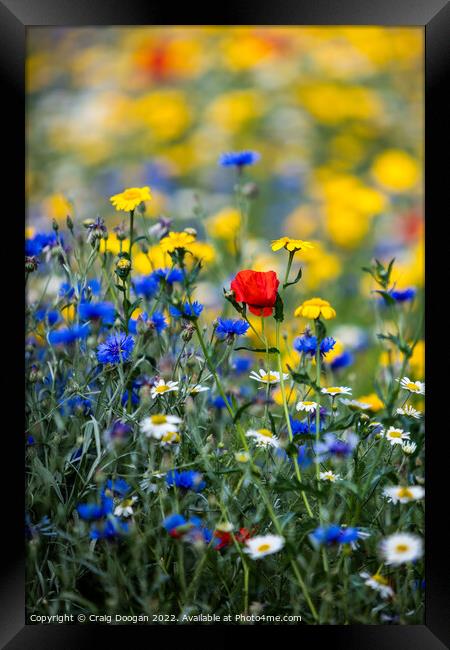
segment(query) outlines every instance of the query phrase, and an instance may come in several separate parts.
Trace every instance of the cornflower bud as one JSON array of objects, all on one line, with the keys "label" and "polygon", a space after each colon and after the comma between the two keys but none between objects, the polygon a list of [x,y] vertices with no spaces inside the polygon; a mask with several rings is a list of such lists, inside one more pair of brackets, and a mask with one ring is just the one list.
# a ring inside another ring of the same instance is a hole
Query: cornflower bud
[{"label": "cornflower bud", "polygon": [[25,271],[29,273],[32,272],[36,271],[40,262],[39,261],[37,257],[33,256],[25,256]]}]

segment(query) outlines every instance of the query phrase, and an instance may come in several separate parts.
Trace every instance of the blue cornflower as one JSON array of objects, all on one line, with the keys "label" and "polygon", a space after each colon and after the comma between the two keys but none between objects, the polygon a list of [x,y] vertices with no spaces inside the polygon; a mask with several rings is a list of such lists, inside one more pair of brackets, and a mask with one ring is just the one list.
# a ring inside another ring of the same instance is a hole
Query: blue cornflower
[{"label": "blue cornflower", "polygon": [[86,302],[81,302],[78,309],[80,318],[83,320],[99,320],[107,324],[112,324],[114,323],[116,311],[113,303],[107,302],[100,302],[96,303]]},{"label": "blue cornflower", "polygon": [[129,360],[132,354],[134,346],[134,338],[123,333],[118,334],[114,334],[108,337],[105,342],[99,345],[97,351],[97,358],[100,363],[118,364]]},{"label": "blue cornflower", "polygon": [[332,432],[324,435],[324,441],[320,442],[315,445],[315,452],[317,456],[317,462],[322,462],[327,459],[332,458],[336,460],[342,460],[352,455],[355,448],[359,440],[358,436],[353,433],[348,433],[344,439],[338,439]]},{"label": "blue cornflower", "polygon": [[166,476],[166,484],[170,487],[175,486],[187,490],[191,489],[195,492],[199,492],[205,488],[206,484],[202,479],[202,475],[200,473],[193,470],[188,470],[180,472],[176,470],[170,470]]},{"label": "blue cornflower", "polygon": [[100,504],[94,503],[83,503],[78,505],[77,508],[78,513],[81,518],[88,521],[97,520],[107,516],[113,512],[113,499],[103,493],[101,496],[101,500]]},{"label": "blue cornflower", "polygon": [[[137,391],[133,385],[133,387],[131,391],[131,404],[134,405],[138,405],[140,401],[140,397],[138,392]],[[127,406],[129,400],[129,396],[130,394],[128,389],[127,389],[122,393],[121,403],[123,406]]]},{"label": "blue cornflower", "polygon": [[105,436],[108,442],[114,443],[127,441],[131,435],[133,430],[132,426],[124,422],[118,420],[113,423],[112,427],[108,430]]},{"label": "blue cornflower", "polygon": [[313,459],[306,445],[299,445],[298,450],[297,461],[300,468],[305,469],[313,463]]},{"label": "blue cornflower", "polygon": [[[296,338],[294,341],[294,348],[296,351],[312,357],[316,354],[317,346],[317,337],[314,335],[304,335]],[[337,342],[331,337],[325,337],[320,344],[320,353],[322,356],[332,350]]]},{"label": "blue cornflower", "polygon": [[[99,294],[101,290],[101,282],[95,278],[87,281],[85,288],[81,289],[81,283],[77,284],[78,291],[80,294],[82,300],[85,300],[87,296],[87,289],[90,289],[90,293],[95,296]],[[73,286],[66,282],[65,282],[60,285],[59,292],[59,296],[68,299],[72,298],[75,294],[75,290]]]},{"label": "blue cornflower", "polygon": [[138,333],[137,328],[139,321],[144,325],[143,329],[146,330],[154,329],[158,333],[164,330],[168,325],[166,321],[163,313],[159,311],[154,311],[150,318],[149,318],[147,313],[145,312],[139,315],[138,319],[130,319],[128,325],[129,331],[134,334]]},{"label": "blue cornflower", "polygon": [[320,526],[314,530],[310,537],[312,541],[318,544],[325,544],[329,545],[338,544],[350,544],[353,546],[359,537],[366,536],[357,528],[340,526],[335,524],[331,524],[327,526]]},{"label": "blue cornflower", "polygon": [[182,282],[184,279],[184,273],[179,269],[175,269],[160,268],[155,270],[152,274],[153,277],[159,280],[164,280],[170,285],[176,282]]},{"label": "blue cornflower", "polygon": [[159,277],[152,274],[138,278],[134,278],[132,284],[135,295],[143,295],[146,299],[150,299],[154,297],[157,293],[159,288]]},{"label": "blue cornflower", "polygon": [[150,319],[153,324],[154,327],[157,332],[158,333],[162,332],[168,326],[167,322],[163,313],[159,311],[154,311]]},{"label": "blue cornflower", "polygon": [[353,355],[350,351],[346,350],[340,355],[336,357],[331,361],[330,366],[332,370],[335,370],[346,367],[352,364],[354,359]]},{"label": "blue cornflower", "polygon": [[48,334],[48,339],[49,343],[53,345],[64,344],[68,344],[72,343],[77,340],[81,339],[85,339],[90,333],[90,328],[88,323],[83,325],[75,325],[72,327],[57,330],[53,331]]},{"label": "blue cornflower", "polygon": [[301,421],[290,416],[290,422],[293,435],[305,435],[311,433],[307,421]]},{"label": "blue cornflower", "polygon": [[[218,395],[213,399],[211,401],[212,406],[213,406],[218,409],[221,409],[226,407],[226,403],[222,396]],[[230,406],[232,406],[232,401],[230,396],[227,396],[227,401]]]},{"label": "blue cornflower", "polygon": [[187,522],[185,518],[181,515],[177,513],[175,513],[168,516],[163,520],[162,525],[169,534],[173,536],[177,536],[176,533],[176,529],[182,526],[185,526]]},{"label": "blue cornflower", "polygon": [[105,490],[109,490],[111,492],[115,495],[121,497],[125,496],[131,489],[131,487],[125,479],[119,479],[114,480],[108,479],[106,483]]},{"label": "blue cornflower", "polygon": [[253,164],[259,160],[261,156],[258,152],[246,150],[247,151],[233,152],[227,152],[222,154],[219,159],[219,166],[235,166],[239,168]]},{"label": "blue cornflower", "polygon": [[58,242],[56,235],[53,231],[52,233],[38,233],[31,238],[25,241],[25,256],[39,256],[46,248],[56,246]]},{"label": "blue cornflower", "polygon": [[[199,519],[193,517],[187,522],[193,524],[192,528],[187,531],[186,536],[187,541],[193,543],[200,542],[204,542],[205,544],[209,544],[213,538],[213,534],[211,530],[202,525]],[[196,520],[196,523],[193,521]]]},{"label": "blue cornflower", "polygon": [[40,308],[35,313],[35,319],[39,322],[46,320],[50,326],[52,326],[57,323],[60,319],[60,315],[58,311],[54,310],[48,310],[45,308]]},{"label": "blue cornflower", "polygon": [[175,539],[183,537],[186,541],[193,543],[199,541],[209,544],[213,537],[212,531],[203,526],[201,520],[197,517],[194,516],[187,520],[181,515],[177,513],[173,513],[165,518],[162,523],[162,525],[171,537],[175,538]]},{"label": "blue cornflower", "polygon": [[75,396],[66,400],[65,404],[68,408],[71,413],[87,415],[91,412],[92,407],[92,403],[90,399],[79,396]]},{"label": "blue cornflower", "polygon": [[123,521],[116,517],[110,516],[108,519],[102,522],[94,524],[91,528],[89,535],[91,539],[111,539],[117,536],[128,533],[129,529],[129,525],[128,522]]},{"label": "blue cornflower", "polygon": [[177,319],[180,318],[198,318],[203,309],[203,305],[196,301],[194,301],[191,306],[188,302],[186,302],[178,307],[170,305],[169,310],[171,316]]},{"label": "blue cornflower", "polygon": [[242,335],[246,333],[249,327],[249,323],[244,320],[240,319],[224,319],[218,318],[218,324],[216,330],[216,335],[222,339],[226,337],[233,338]]},{"label": "blue cornflower", "polygon": [[31,435],[27,437],[27,443],[29,446],[33,446],[35,444],[35,440],[33,436]]},{"label": "blue cornflower", "polygon": [[247,373],[250,368],[252,367],[253,363],[250,358],[242,357],[236,357],[232,364],[232,369],[238,374]]},{"label": "blue cornflower", "polygon": [[412,301],[415,297],[417,292],[415,288],[408,288],[404,290],[394,290],[389,293],[397,302],[403,302]]}]

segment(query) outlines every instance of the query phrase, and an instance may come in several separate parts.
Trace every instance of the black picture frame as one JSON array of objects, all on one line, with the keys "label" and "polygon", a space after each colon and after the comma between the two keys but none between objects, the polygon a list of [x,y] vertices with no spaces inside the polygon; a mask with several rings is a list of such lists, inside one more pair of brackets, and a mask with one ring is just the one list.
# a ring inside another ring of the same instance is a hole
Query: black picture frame
[{"label": "black picture frame", "polygon": [[[23,184],[25,141],[24,69],[26,32],[31,26],[134,25],[215,25],[375,25],[422,26],[425,30],[425,155],[426,263],[427,421],[428,441],[426,457],[427,488],[426,527],[426,603],[425,626],[303,626],[282,628],[294,634],[296,644],[328,639],[334,649],[435,650],[446,648],[450,638],[448,595],[449,580],[447,494],[448,457],[443,451],[443,436],[448,436],[443,417],[448,400],[444,383],[436,375],[448,346],[442,344],[447,335],[440,327],[441,308],[448,306],[447,290],[438,265],[445,263],[448,246],[441,232],[448,217],[447,178],[449,168],[445,136],[448,132],[448,105],[445,100],[445,83],[450,65],[450,6],[446,0],[320,0],[244,3],[227,2],[221,9],[221,15],[187,3],[178,7],[132,0],[0,0],[0,75],[2,79],[3,145],[2,150],[4,167],[3,186],[3,238],[7,237],[7,246],[17,252],[23,244],[23,222],[19,215],[26,213]],[[8,379],[8,392],[3,393],[4,402],[14,385],[14,402],[10,423],[4,425],[2,452],[4,471],[9,470],[12,476],[4,479],[3,490],[15,497],[15,507],[2,512],[4,549],[2,559],[3,576],[0,588],[0,643],[9,650],[44,648],[65,650],[94,647],[94,635],[101,634],[102,644],[113,634],[117,643],[128,639],[130,634],[144,634],[147,643],[155,639],[146,626],[25,625],[25,593],[23,515],[23,448],[18,417],[21,407],[22,380],[23,330],[8,319],[14,315],[22,323],[22,256],[14,254],[13,261],[2,267],[5,284],[18,301],[17,309],[5,307],[8,347],[18,346],[13,364],[5,361],[3,373]],[[162,626],[161,630],[172,643],[172,630],[178,639],[191,637],[194,630],[200,644],[208,632],[215,632],[214,645],[229,646],[237,628],[225,627],[218,632],[209,628],[169,628]],[[247,625],[238,629],[239,644],[252,640],[256,628]],[[17,291],[9,288],[16,277]],[[5,145],[7,134],[12,140]]]}]

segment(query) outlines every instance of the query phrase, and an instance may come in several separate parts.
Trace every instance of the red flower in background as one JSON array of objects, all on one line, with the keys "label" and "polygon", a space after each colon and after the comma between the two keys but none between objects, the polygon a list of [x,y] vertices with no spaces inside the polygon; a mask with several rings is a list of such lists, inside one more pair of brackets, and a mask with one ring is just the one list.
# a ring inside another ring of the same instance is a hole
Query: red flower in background
[{"label": "red flower in background", "polygon": [[275,272],[273,271],[262,272],[250,270],[242,270],[236,276],[231,283],[231,288],[235,294],[236,301],[247,304],[250,312],[256,315],[266,317],[272,314],[276,300],[279,281]]}]

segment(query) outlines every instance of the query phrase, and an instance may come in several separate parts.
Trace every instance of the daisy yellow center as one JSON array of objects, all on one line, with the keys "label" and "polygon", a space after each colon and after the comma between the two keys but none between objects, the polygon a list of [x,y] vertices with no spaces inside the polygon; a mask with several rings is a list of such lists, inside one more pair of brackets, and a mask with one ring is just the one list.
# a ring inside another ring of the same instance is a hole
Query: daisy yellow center
[{"label": "daisy yellow center", "polygon": [[269,373],[264,375],[261,378],[265,381],[273,381],[277,380],[277,376],[273,374]]},{"label": "daisy yellow center", "polygon": [[301,403],[305,406],[310,406],[314,405],[314,402],[312,401],[305,401]]},{"label": "daisy yellow center", "polygon": [[163,435],[162,440],[164,442],[171,442],[178,441],[179,439],[179,437],[177,433],[175,432],[167,432],[167,433]]},{"label": "daisy yellow center", "polygon": [[327,389],[329,392],[333,392],[338,393],[342,392],[342,389],[339,387],[330,387]]},{"label": "daisy yellow center", "polygon": [[263,436],[272,438],[273,436],[272,432],[269,430],[265,429],[261,429],[257,431],[259,432],[258,433]]},{"label": "daisy yellow center", "polygon": [[159,424],[163,424],[167,422],[167,418],[166,415],[160,414],[158,415],[152,415],[151,418],[152,424],[158,425]]},{"label": "daisy yellow center", "polygon": [[419,391],[419,387],[414,383],[412,382],[408,382],[406,385],[406,386],[410,391],[414,391],[415,392]]},{"label": "daisy yellow center", "polygon": [[122,502],[121,505],[124,508],[126,508],[132,505],[133,504],[133,500],[130,498],[131,499],[127,499]]},{"label": "daisy yellow center", "polygon": [[400,438],[402,437],[402,433],[399,431],[391,431],[389,434],[390,437],[393,438]]},{"label": "daisy yellow center", "polygon": [[405,487],[403,488],[401,488],[398,492],[398,497],[401,498],[412,498],[413,496],[412,492],[407,488]]},{"label": "daisy yellow center", "polygon": [[408,545],[400,543],[396,545],[395,550],[399,553],[404,553],[408,551],[409,549]]},{"label": "daisy yellow center", "polygon": [[372,578],[373,580],[382,585],[387,585],[388,583],[387,579],[385,578],[381,575],[377,573],[372,576]]},{"label": "daisy yellow center", "polygon": [[264,552],[270,549],[270,544],[265,543],[263,544],[262,544],[257,548],[258,552]]},{"label": "daisy yellow center", "polygon": [[123,198],[126,200],[131,200],[140,198],[141,194],[141,191],[137,189],[127,189],[129,190],[125,190],[123,194]]},{"label": "daisy yellow center", "polygon": [[163,393],[169,390],[171,388],[167,385],[163,385],[161,386],[157,386],[155,390],[156,390],[157,393]]}]

